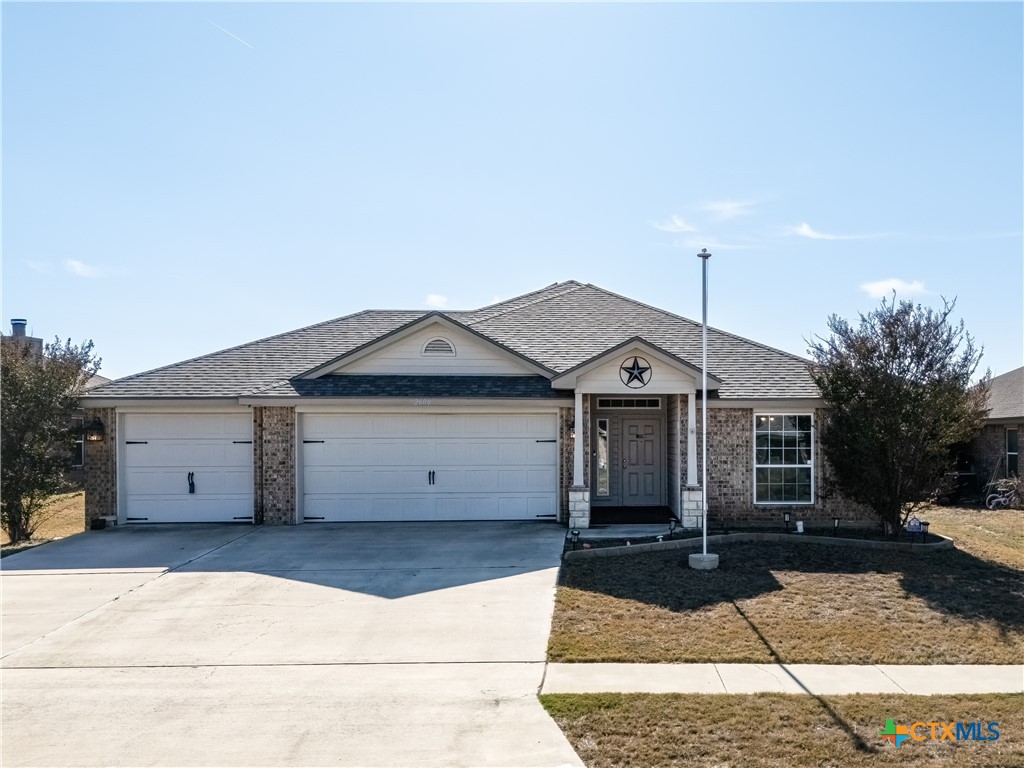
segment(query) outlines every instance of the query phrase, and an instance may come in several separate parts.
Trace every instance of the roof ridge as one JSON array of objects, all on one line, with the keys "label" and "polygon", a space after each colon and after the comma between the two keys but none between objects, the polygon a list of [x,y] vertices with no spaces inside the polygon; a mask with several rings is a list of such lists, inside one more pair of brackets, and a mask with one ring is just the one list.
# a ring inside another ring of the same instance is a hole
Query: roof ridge
[{"label": "roof ridge", "polygon": [[224,349],[200,355],[181,361],[125,376],[103,384],[89,391],[90,396],[109,384],[131,381],[151,374],[179,367],[196,361],[234,351],[282,337],[305,331],[337,322],[351,319],[360,315],[367,314],[379,310],[361,310],[357,312],[323,321],[289,331],[272,335]]},{"label": "roof ridge", "polygon": [[525,297],[541,293],[557,286],[567,286],[566,290],[540,297],[522,304],[489,314],[466,323],[468,325],[479,323],[544,302],[548,300],[562,296],[584,287],[587,285],[574,280],[557,282],[543,288],[494,304],[486,306],[473,312],[483,312],[490,307],[498,307]]},{"label": "roof ridge", "polygon": [[[667,316],[690,323],[695,326],[700,327],[701,323],[669,311],[614,292],[588,282],[587,286],[601,292],[646,308]],[[772,352],[783,355],[804,363],[810,363],[808,359],[800,356],[724,330],[709,325],[708,329],[724,336],[739,340]]]}]

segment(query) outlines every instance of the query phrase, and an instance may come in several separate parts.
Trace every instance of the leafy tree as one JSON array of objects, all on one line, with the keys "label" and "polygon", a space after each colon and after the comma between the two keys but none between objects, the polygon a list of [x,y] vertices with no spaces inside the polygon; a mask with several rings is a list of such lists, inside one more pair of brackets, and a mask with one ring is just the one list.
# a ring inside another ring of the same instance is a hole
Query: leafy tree
[{"label": "leafy tree", "polygon": [[865,316],[861,314],[858,328],[835,315],[829,318],[830,339],[819,337],[810,347],[812,376],[827,406],[821,429],[821,444],[834,473],[834,483],[845,496],[870,507],[895,537],[917,505],[935,489],[952,464],[950,447],[979,433],[987,411],[988,373],[977,386],[970,383],[982,355],[961,322],[955,325],[949,320],[956,303],[944,301],[941,311],[893,298]]},{"label": "leafy tree", "polygon": [[0,339],[0,483],[0,522],[13,543],[30,538],[39,523],[39,514],[50,496],[62,490],[65,471],[70,468],[71,450],[78,431],[70,425],[85,383],[99,370],[100,360],[93,357],[91,340],[75,347],[69,340],[62,344],[58,338],[45,346],[41,355],[12,336]]}]

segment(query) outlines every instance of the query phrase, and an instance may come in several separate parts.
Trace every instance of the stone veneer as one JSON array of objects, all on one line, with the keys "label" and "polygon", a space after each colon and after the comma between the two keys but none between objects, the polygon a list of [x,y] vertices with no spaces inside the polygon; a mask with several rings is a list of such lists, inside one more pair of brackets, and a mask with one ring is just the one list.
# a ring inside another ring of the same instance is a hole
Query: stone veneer
[{"label": "stone veneer", "polygon": [[254,520],[257,524],[278,525],[297,524],[295,457],[296,439],[296,413],[293,407],[266,406],[253,408],[254,458],[253,456],[255,515]]},{"label": "stone veneer", "polygon": [[84,527],[88,528],[92,520],[102,518],[113,518],[116,522],[117,508],[117,473],[116,469],[117,437],[117,423],[115,408],[95,408],[85,410],[85,424],[91,423],[94,418],[99,418],[105,429],[104,440],[96,442],[84,441],[86,471],[84,480],[85,498],[85,512]]}]

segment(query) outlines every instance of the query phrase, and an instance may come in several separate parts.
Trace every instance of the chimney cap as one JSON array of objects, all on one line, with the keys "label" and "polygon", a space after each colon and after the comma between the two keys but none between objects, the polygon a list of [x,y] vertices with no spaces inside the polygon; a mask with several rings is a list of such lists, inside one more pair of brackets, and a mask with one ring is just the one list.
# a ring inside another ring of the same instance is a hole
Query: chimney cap
[{"label": "chimney cap", "polygon": [[20,318],[12,318],[11,320],[12,332],[14,336],[24,336],[28,320]]}]

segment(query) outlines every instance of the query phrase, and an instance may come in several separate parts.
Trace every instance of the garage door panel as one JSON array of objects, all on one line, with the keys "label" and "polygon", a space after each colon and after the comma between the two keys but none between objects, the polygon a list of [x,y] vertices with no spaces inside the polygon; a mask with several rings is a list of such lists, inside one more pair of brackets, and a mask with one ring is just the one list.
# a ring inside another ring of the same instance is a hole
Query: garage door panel
[{"label": "garage door panel", "polygon": [[538,515],[555,515],[557,495],[557,423],[553,414],[303,414],[303,438],[325,441],[303,444],[303,488],[305,518],[331,520],[534,519]]},{"label": "garage door panel", "polygon": [[[128,522],[218,522],[253,518],[252,430],[251,415],[247,412],[234,414],[126,414],[123,418],[122,486],[124,493],[124,511]],[[189,473],[193,473],[194,493],[189,493]]]},{"label": "garage door panel", "polygon": [[164,440],[152,439],[145,444],[125,446],[126,461],[133,467],[164,467],[170,470],[176,468],[192,471],[199,467],[221,468],[226,467],[250,467],[252,460],[252,444],[215,443],[208,441]]},{"label": "garage door panel", "polygon": [[153,495],[181,495],[234,494],[245,495],[251,491],[252,475],[247,469],[214,471],[207,469],[194,472],[194,486],[197,492],[189,494],[188,473],[184,471],[169,472],[162,468],[134,469],[125,477],[125,491],[131,497]]}]

